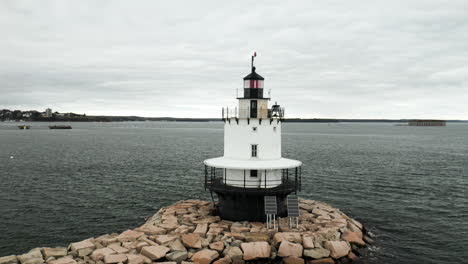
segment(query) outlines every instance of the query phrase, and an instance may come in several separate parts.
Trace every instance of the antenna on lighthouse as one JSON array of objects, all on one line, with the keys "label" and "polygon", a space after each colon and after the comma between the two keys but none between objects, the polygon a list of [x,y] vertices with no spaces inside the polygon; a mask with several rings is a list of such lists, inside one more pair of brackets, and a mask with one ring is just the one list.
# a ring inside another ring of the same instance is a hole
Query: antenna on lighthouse
[{"label": "antenna on lighthouse", "polygon": [[251,64],[252,72],[255,72],[254,61],[254,57],[256,57],[256,52],[254,52],[253,56],[252,54],[252,59]]}]

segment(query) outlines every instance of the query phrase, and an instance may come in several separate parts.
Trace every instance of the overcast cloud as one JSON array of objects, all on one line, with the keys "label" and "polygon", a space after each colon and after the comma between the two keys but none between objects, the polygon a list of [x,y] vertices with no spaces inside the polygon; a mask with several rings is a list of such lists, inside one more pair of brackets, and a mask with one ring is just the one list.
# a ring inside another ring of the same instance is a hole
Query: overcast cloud
[{"label": "overcast cloud", "polygon": [[51,107],[54,111],[84,113],[88,114],[193,117],[219,117],[221,106],[236,106],[236,88],[242,88],[242,78],[250,72],[250,54],[257,50],[256,70],[265,77],[265,88],[270,89],[273,100],[286,107],[286,116],[309,118],[420,118],[468,119],[468,0],[375,1],[180,1],[0,1],[0,108],[28,110]]}]

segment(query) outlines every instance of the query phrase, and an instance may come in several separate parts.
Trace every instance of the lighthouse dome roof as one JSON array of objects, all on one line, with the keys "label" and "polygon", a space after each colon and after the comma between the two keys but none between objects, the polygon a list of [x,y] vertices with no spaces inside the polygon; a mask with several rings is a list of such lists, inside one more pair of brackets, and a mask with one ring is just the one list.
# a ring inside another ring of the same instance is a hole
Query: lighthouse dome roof
[{"label": "lighthouse dome roof", "polygon": [[255,69],[257,68],[253,67],[252,70],[252,72],[250,74],[243,78],[245,80],[264,80],[264,77],[263,77],[257,73],[256,73]]}]

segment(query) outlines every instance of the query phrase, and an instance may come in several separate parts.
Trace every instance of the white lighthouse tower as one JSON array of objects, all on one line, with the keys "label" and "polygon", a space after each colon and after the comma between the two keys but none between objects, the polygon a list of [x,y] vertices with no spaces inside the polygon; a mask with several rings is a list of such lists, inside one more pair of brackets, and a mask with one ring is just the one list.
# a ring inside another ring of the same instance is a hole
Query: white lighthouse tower
[{"label": "white lighthouse tower", "polygon": [[281,128],[285,110],[275,103],[270,109],[268,105],[270,98],[264,94],[264,78],[257,73],[254,64],[255,53],[252,57],[251,73],[244,78],[243,85],[243,96],[238,97],[238,107],[222,108],[222,118],[224,122],[224,156],[205,160],[205,188],[218,195],[218,208],[221,218],[234,221],[265,221],[264,196],[276,196],[278,216],[286,216],[286,198],[288,194],[295,193],[300,190],[301,180],[301,161],[283,158],[281,151]]}]

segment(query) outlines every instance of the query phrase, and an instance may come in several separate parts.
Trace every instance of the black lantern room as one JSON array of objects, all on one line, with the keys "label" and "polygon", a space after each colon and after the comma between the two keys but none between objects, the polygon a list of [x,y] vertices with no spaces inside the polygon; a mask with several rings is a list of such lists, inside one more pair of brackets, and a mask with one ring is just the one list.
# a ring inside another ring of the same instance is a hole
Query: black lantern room
[{"label": "black lantern room", "polygon": [[242,98],[249,99],[263,99],[264,78],[256,72],[256,67],[253,65],[255,54],[252,58],[251,73],[245,77],[243,78],[244,82],[244,97]]}]

